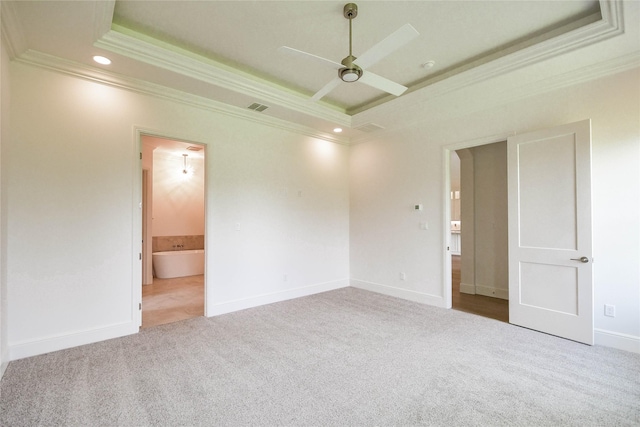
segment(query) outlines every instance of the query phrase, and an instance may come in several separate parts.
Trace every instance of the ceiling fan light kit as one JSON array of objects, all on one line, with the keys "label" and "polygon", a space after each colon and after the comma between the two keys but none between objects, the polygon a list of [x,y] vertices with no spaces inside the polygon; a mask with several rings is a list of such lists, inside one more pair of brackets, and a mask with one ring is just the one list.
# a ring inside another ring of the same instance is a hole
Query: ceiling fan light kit
[{"label": "ceiling fan light kit", "polygon": [[341,64],[345,66],[338,71],[339,77],[345,82],[351,83],[356,81],[363,75],[363,71],[360,67],[353,63],[356,58],[351,55],[342,60]]},{"label": "ceiling fan light kit", "polygon": [[354,3],[347,3],[343,9],[343,16],[349,20],[349,55],[343,59],[340,63],[288,47],[282,46],[279,51],[287,55],[305,58],[325,67],[330,67],[338,72],[338,76],[329,82],[312,96],[312,100],[317,101],[337,87],[342,82],[352,83],[358,81],[376,89],[398,96],[406,91],[407,87],[370,72],[366,69],[420,35],[409,23],[405,25],[369,49],[358,58],[352,55],[352,20],[358,15],[358,6]]}]

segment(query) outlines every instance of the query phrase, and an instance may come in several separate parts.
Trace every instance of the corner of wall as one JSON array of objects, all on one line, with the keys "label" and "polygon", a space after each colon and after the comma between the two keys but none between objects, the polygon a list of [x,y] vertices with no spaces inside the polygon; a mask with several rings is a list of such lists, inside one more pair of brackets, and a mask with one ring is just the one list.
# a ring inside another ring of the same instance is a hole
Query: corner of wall
[{"label": "corner of wall", "polygon": [[1,379],[7,367],[9,359],[7,321],[7,286],[6,263],[6,250],[7,246],[6,241],[6,195],[5,186],[6,180],[2,179],[6,169],[2,167],[6,160],[2,148],[4,142],[6,148],[6,143],[9,127],[8,115],[9,99],[9,58],[4,31],[0,31],[0,63],[0,166],[0,282],[0,379]]}]

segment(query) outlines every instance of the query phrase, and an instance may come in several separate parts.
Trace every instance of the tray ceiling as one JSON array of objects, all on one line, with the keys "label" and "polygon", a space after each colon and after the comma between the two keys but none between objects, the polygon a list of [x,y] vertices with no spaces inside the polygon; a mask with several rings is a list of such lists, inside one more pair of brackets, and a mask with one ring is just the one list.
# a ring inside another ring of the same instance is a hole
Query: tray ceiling
[{"label": "tray ceiling", "polygon": [[[256,102],[270,107],[261,114],[281,124],[292,123],[300,129],[313,129],[329,133],[335,125],[345,127],[344,138],[358,137],[358,125],[370,124],[377,114],[381,123],[392,111],[422,102],[436,93],[445,93],[583,48],[623,33],[622,4],[636,17],[639,9],[636,2],[581,0],[559,1],[360,1],[358,17],[353,21],[353,48],[355,57],[408,22],[420,33],[418,37],[371,67],[370,71],[409,87],[406,93],[397,98],[359,83],[343,83],[319,102],[310,102],[309,97],[334,77],[334,72],[281,54],[276,49],[287,46],[339,62],[348,54],[348,22],[341,13],[345,2],[329,1],[119,1],[45,2],[2,1],[3,32],[15,59],[61,68],[126,85],[157,85],[225,106],[244,109]],[[638,55],[637,23],[630,39],[619,43],[619,52],[604,51],[602,56]],[[114,61],[109,67],[96,66],[90,58],[95,54],[104,54]],[[574,66],[599,60],[585,51]],[[554,67],[553,73],[566,73],[572,67],[563,65]],[[436,62],[430,69],[422,65],[429,61]],[[384,126],[367,126],[366,131],[379,129]]]}]

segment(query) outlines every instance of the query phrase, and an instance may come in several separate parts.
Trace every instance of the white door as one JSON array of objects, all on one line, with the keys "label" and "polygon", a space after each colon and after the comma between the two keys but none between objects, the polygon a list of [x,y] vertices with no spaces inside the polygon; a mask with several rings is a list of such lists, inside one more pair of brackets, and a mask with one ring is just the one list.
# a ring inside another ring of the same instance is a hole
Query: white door
[{"label": "white door", "polygon": [[593,345],[592,231],[591,224],[591,122],[587,120],[554,128],[508,138],[509,270],[509,323]]}]

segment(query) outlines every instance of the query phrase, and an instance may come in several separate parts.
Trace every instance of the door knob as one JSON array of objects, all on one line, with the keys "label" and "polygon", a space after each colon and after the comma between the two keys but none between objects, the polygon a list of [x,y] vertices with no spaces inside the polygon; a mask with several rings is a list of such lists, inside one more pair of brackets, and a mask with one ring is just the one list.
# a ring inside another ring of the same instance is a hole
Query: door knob
[{"label": "door knob", "polygon": [[583,263],[587,263],[589,262],[589,258],[584,256],[580,258],[574,258],[576,259],[572,258],[571,260],[579,261]]}]

